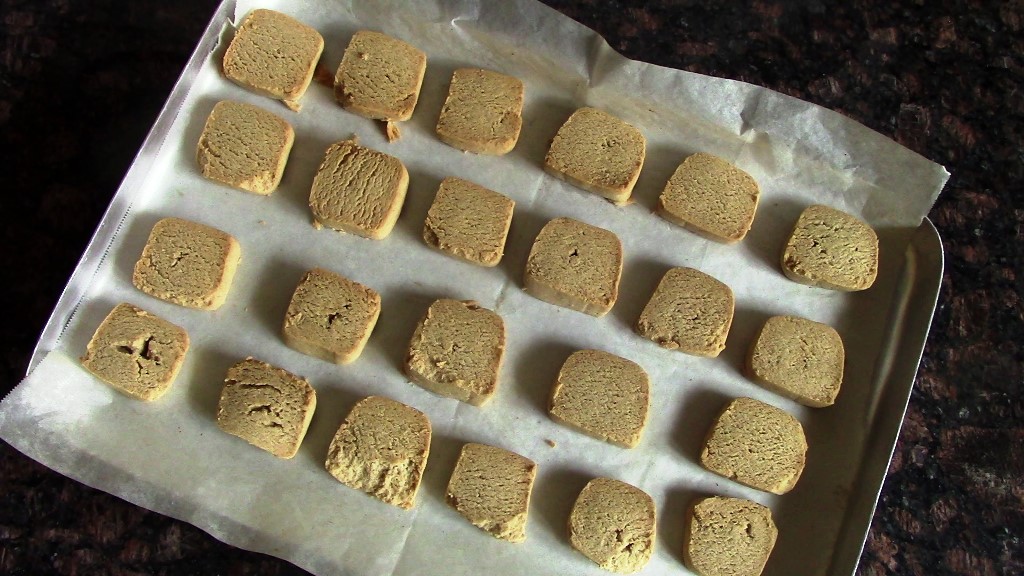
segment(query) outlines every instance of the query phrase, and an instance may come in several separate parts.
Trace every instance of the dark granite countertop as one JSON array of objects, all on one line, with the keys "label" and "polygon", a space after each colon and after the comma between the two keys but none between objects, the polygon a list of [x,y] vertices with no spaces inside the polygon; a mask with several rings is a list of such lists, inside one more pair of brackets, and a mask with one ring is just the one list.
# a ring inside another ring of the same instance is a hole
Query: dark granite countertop
[{"label": "dark granite countertop", "polygon": [[[752,0],[746,2],[549,0],[549,4],[593,28],[628,57],[692,71],[751,82],[837,110],[945,166],[954,174],[930,215],[943,236],[947,258],[942,294],[911,403],[862,559],[860,574],[1024,574],[1024,195],[1024,6],[1021,2],[860,0],[851,2]],[[21,380],[38,333],[215,6],[215,0],[138,1],[0,0],[0,151],[4,169],[2,269],[8,271],[3,291],[8,317],[2,331],[2,396]],[[284,561],[228,547],[191,526],[136,507],[68,479],[37,464],[0,441],[0,574],[302,574]]]}]

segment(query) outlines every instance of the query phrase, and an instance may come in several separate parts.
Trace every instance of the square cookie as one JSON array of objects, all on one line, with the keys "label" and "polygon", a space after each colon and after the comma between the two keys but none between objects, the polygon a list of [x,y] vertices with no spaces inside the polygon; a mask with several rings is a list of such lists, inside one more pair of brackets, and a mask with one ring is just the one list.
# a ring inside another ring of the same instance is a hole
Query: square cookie
[{"label": "square cookie", "polygon": [[218,406],[217,423],[222,430],[280,458],[289,459],[296,454],[306,432],[316,406],[316,394],[306,379],[250,357],[229,368]]},{"label": "square cookie", "polygon": [[751,226],[759,200],[760,190],[756,181],[747,173],[723,159],[707,153],[697,153],[685,159],[669,179],[659,199],[656,211],[661,217],[707,238],[724,243],[734,243],[744,238]]},{"label": "square cookie", "polygon": [[775,316],[766,321],[750,350],[747,360],[747,374],[762,386],[808,406],[821,407],[833,405],[838,394],[843,380],[845,356],[843,341],[835,329],[827,325],[794,316]]},{"label": "square cookie", "polygon": [[300,100],[310,83],[324,46],[324,40],[318,31],[283,13],[265,9],[257,9],[250,12],[241,23],[226,51],[223,61],[223,69],[227,78],[244,88],[281,101],[292,110],[297,111],[301,108]]},{"label": "square cookie", "polygon": [[334,144],[329,147],[313,181],[309,202],[312,213],[318,222],[334,229],[373,239],[382,239],[391,232],[401,212],[409,182],[409,175],[404,165],[395,157],[357,145],[354,141],[346,140]]},{"label": "square cookie", "polygon": [[405,361],[405,371],[412,382],[434,393],[479,406],[487,402],[497,390],[500,369],[506,345],[504,322],[499,315],[471,301],[441,299],[432,303],[414,332]]},{"label": "square cookie", "polygon": [[140,290],[152,296],[187,307],[214,311],[223,304],[231,285],[241,254],[239,243],[230,235],[217,229],[190,221],[176,218],[166,218],[157,222],[150,234],[141,256],[135,265],[132,278],[133,284]]},{"label": "square cookie", "polygon": [[396,401],[378,396],[370,396],[358,402],[351,410],[339,428],[330,445],[325,465],[327,471],[343,484],[371,495],[389,504],[405,509],[413,508],[429,453],[431,437],[431,424],[422,412]]},{"label": "square cookie", "polygon": [[644,136],[636,128],[616,117],[595,108],[584,107],[576,110],[556,133],[545,159],[545,170],[554,176],[586,190],[600,195],[617,204],[625,204],[629,199],[644,162],[646,142]]},{"label": "square cookie", "polygon": [[512,452],[496,447],[468,442],[463,447],[447,487],[446,501],[471,523],[497,538],[513,542],[523,542],[526,538],[526,527],[531,493],[537,470],[536,464],[531,460]]},{"label": "square cookie", "polygon": [[649,561],[655,545],[656,515],[654,502],[647,493],[629,484],[609,478],[597,478],[590,481],[579,494],[571,511],[568,526],[569,538],[573,547],[605,570],[621,573],[633,573],[642,569]]},{"label": "square cookie", "polygon": [[710,430],[700,457],[701,464],[708,470],[753,488],[781,495],[791,490],[800,478],[805,465],[807,446],[802,424],[786,411],[750,398],[739,398],[727,405],[715,422]]},{"label": "square cookie", "polygon": [[617,300],[623,263],[623,252],[621,243],[616,235],[609,231],[568,218],[556,218],[547,223],[536,238],[529,254],[524,273],[524,287],[527,293],[547,302],[598,317],[605,315],[613,306]]},{"label": "square cookie", "polygon": [[775,545],[778,532],[770,510],[763,505],[744,499],[715,496],[697,500],[691,507],[687,516],[687,525],[684,535],[684,561],[688,568],[700,576],[760,576]]},{"label": "square cookie", "polygon": [[666,272],[641,314],[636,325],[637,333],[665,348],[705,357],[717,357],[724,348],[734,313],[734,295],[728,286],[710,276],[692,268],[674,268]]},{"label": "square cookie", "polygon": [[98,327],[87,346],[85,354],[80,360],[84,368],[101,380],[117,390],[134,398],[146,401],[156,400],[166,393],[173,383],[184,361],[190,345],[189,336],[185,330],[157,316],[130,304],[122,303],[114,307]]},{"label": "square cookie", "polygon": [[403,121],[410,118],[416,105],[425,71],[427,58],[424,52],[402,41],[375,31],[358,31],[352,37],[335,76],[335,95],[338,102],[347,110],[370,119],[393,121]]},{"label": "square cookie", "polygon": [[805,209],[798,219],[784,249],[781,260],[782,269],[787,277],[798,283],[844,291],[858,291],[867,289],[873,284],[877,275],[879,246],[876,233],[869,225],[849,214],[826,206],[814,205]]},{"label": "square cookie", "polygon": [[563,365],[553,388],[549,406],[549,414],[556,421],[598,439],[631,449],[638,444],[647,421],[650,398],[648,375],[638,364],[610,353],[596,350],[583,350],[572,353]]},{"label": "square cookie", "polygon": [[339,364],[348,364],[359,357],[377,321],[381,307],[381,297],[376,291],[335,273],[319,268],[308,271],[296,288],[286,313],[283,326],[283,338],[287,345],[302,353]]},{"label": "square cookie", "polygon": [[452,77],[447,98],[442,108],[436,128],[436,133],[441,141],[458,149],[480,154],[501,155],[508,153],[515,147],[522,127],[522,113],[524,101],[524,85],[519,79],[488,70],[470,68],[456,69]]},{"label": "square cookie", "polygon": [[443,180],[427,214],[422,235],[425,242],[430,246],[457,258],[471,263],[489,267],[497,265],[501,260],[512,218],[515,202],[503,195],[463,179],[448,176]]},{"label": "square cookie", "polygon": [[225,100],[217,103],[207,119],[197,147],[197,159],[202,175],[209,179],[235,188],[262,195],[269,195],[279,186],[294,140],[294,131],[291,125],[280,117],[250,104]]}]

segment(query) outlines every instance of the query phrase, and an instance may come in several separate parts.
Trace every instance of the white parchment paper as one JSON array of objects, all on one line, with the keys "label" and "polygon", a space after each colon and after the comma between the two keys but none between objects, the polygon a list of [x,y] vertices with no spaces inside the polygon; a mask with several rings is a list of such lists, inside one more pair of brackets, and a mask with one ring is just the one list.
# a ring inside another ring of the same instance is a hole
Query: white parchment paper
[{"label": "white parchment paper", "polygon": [[[531,0],[321,1],[245,0],[210,28],[221,40],[177,90],[186,95],[179,110],[166,112],[138,161],[150,167],[125,183],[97,236],[99,257],[84,258],[39,345],[40,362],[0,406],[0,436],[26,454],[74,478],[151,509],[188,521],[228,543],[278,556],[318,574],[601,574],[566,542],[565,523],[574,497],[588,480],[601,474],[635,484],[650,493],[658,505],[658,546],[645,574],[680,573],[684,512],[691,498],[709,493],[747,497],[771,506],[781,532],[767,574],[826,574],[850,492],[878,487],[853,485],[885,370],[878,360],[907,240],[929,210],[948,176],[943,168],[838,114],[755,86],[629,61],[611,50],[594,32]],[[235,21],[253,7],[277,8],[318,28],[327,40],[322,63],[334,70],[351,35],[357,29],[377,29],[414,44],[428,53],[428,69],[417,109],[396,143],[387,144],[379,125],[341,110],[327,86],[312,85],[298,114],[225,81],[218,66]],[[352,403],[369,394],[384,394],[426,412],[434,426],[433,448],[416,509],[402,512],[338,483],[322,469],[328,442]],[[399,366],[416,322],[433,298],[475,299],[505,318],[509,343],[497,396],[482,410],[433,395],[405,381]],[[804,422],[810,446],[808,469],[795,490],[783,497],[770,496],[707,473],[697,463],[701,440],[718,409],[734,396],[752,396],[788,410]],[[544,408],[551,384],[564,358],[581,347],[606,350],[638,362],[651,375],[653,400],[650,422],[640,446],[628,451],[583,436],[549,421]],[[391,237],[376,242],[313,227],[306,202],[313,175],[327,145],[351,135],[404,161],[412,177],[405,208]],[[547,219],[565,215],[611,230],[623,240],[626,257],[620,301],[600,320],[538,301],[521,291],[521,271],[532,240]],[[132,288],[129,275],[154,222],[169,215],[213,225],[239,238],[243,259],[226,304],[216,312],[189,310],[148,297]],[[129,301],[186,327],[194,345],[169,395],[151,405],[126,399],[91,377],[76,364],[91,334],[110,308]],[[294,460],[279,460],[217,430],[213,417],[226,368],[249,354],[309,378],[319,394],[317,411],[305,442]],[[765,318],[785,312],[835,325],[847,344],[847,378],[836,406],[814,411],[768,393],[746,380],[740,371],[746,349]],[[244,100],[275,112],[293,124],[298,135],[281,187],[272,196],[260,197],[219,186],[199,176],[193,154],[204,119],[220,99]],[[362,358],[341,368],[300,354],[283,345],[278,330],[295,283],[313,266],[327,267],[374,288],[383,295],[383,314]],[[545,175],[541,168],[548,141],[572,110],[583,105],[598,106],[636,125],[648,139],[648,156],[630,206],[621,208]],[[782,277],[777,262],[782,243],[801,209],[812,203],[825,203],[864,217],[882,237],[882,265],[876,286],[864,293],[846,294],[800,286]],[[726,247],[697,237],[651,214],[661,188],[681,159],[700,150],[734,161],[760,183],[763,196],[753,229],[741,244]],[[540,465],[525,544],[499,542],[469,524],[443,502],[444,488],[458,450],[466,440],[496,444],[532,458]],[[631,326],[663,272],[680,264],[699,268],[733,287],[738,304],[726,351],[718,359],[701,359],[662,349],[632,333]],[[517,76],[527,84],[524,126],[517,148],[504,158],[464,154],[437,141],[433,129],[454,68],[481,66]],[[507,195],[518,202],[504,261],[491,270],[462,263],[426,248],[419,231],[440,180],[450,175],[467,178]]]}]

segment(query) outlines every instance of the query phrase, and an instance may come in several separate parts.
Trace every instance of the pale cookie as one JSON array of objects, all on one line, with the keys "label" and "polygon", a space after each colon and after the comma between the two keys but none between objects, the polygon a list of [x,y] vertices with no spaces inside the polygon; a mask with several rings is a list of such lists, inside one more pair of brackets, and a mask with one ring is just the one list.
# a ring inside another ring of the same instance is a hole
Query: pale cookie
[{"label": "pale cookie", "polygon": [[325,465],[327,471],[343,484],[371,495],[389,504],[405,509],[413,508],[430,450],[431,428],[429,420],[422,412],[393,400],[377,396],[370,396],[357,403],[342,423],[330,445]]},{"label": "pale cookie", "polygon": [[496,392],[499,381],[499,373],[506,345],[504,322],[499,315],[470,301],[442,299],[433,302],[416,328],[410,343],[404,366],[405,372],[412,382],[434,393],[479,406],[487,402]]},{"label": "pale cookie", "polygon": [[439,139],[449,145],[462,150],[480,154],[503,155],[515,148],[521,129],[524,98],[524,85],[519,79],[488,70],[468,68],[454,70],[447,98],[442,108],[436,128]]},{"label": "pale cookie", "polygon": [[449,482],[446,493],[446,501],[471,523],[497,538],[513,542],[523,542],[526,538],[526,527],[531,493],[537,470],[536,463],[515,453],[488,445],[469,443],[464,445]]},{"label": "pale cookie", "polygon": [[717,357],[724,348],[733,319],[735,302],[731,288],[710,276],[692,268],[672,268],[664,275],[641,314],[636,325],[636,332],[665,348],[705,357]]},{"label": "pale cookie", "polygon": [[720,242],[733,243],[743,239],[751,227],[760,196],[760,190],[757,183],[749,174],[721,158],[705,153],[697,153],[685,159],[670,178],[659,199],[656,212],[663,218],[703,236]]},{"label": "pale cookie", "polygon": [[582,350],[572,353],[563,365],[553,388],[549,406],[549,414],[555,420],[595,438],[628,448],[638,445],[647,421],[650,400],[649,379],[645,371],[636,363],[603,351],[591,350]]},{"label": "pale cookie", "polygon": [[593,108],[583,107],[573,113],[555,135],[545,159],[544,169],[554,176],[586,190],[600,195],[617,204],[625,204],[629,199],[644,162],[646,142],[644,136],[633,126],[603,111]]},{"label": "pale cookie", "polygon": [[360,31],[353,34],[336,74],[334,87],[336,99],[346,109],[367,118],[388,121],[403,121],[410,118],[417,102],[426,67],[426,55],[420,50],[406,43],[381,33],[370,31]]},{"label": "pale cookie", "polygon": [[422,235],[427,245],[465,261],[483,266],[492,267],[498,264],[502,258],[512,218],[515,202],[503,195],[463,179],[448,176],[442,181],[434,200],[427,214]]},{"label": "pale cookie", "polygon": [[750,398],[739,398],[730,403],[718,417],[710,430],[700,457],[701,463],[706,469],[750,487],[780,495],[790,491],[798,481],[805,466],[807,445],[802,425],[796,418],[783,410]]},{"label": "pale cookie", "polygon": [[687,516],[687,526],[684,536],[684,560],[687,567],[699,576],[760,576],[774,547],[778,532],[770,511],[767,507],[744,499],[714,496],[697,500],[691,507]]},{"label": "pale cookie", "polygon": [[760,385],[810,407],[832,406],[839,392],[843,379],[845,355],[843,342],[836,330],[827,325],[792,316],[775,316],[766,321],[750,350],[746,366],[748,375]]},{"label": "pale cookie", "polygon": [[148,401],[156,400],[168,391],[175,379],[183,363],[189,348],[189,336],[185,330],[161,318],[130,304],[122,303],[114,307],[96,330],[87,346],[86,353],[80,360],[83,366],[94,375],[120,392],[137,399]]},{"label": "pale cookie", "polygon": [[527,293],[547,302],[598,317],[605,315],[614,305],[617,299],[623,263],[623,252],[621,243],[616,235],[609,231],[568,218],[557,218],[548,222],[537,236],[529,254],[524,273],[524,287]]},{"label": "pale cookie", "polygon": [[569,537],[572,546],[605,570],[621,573],[633,573],[642,569],[649,561],[655,546],[656,514],[654,502],[647,493],[629,484],[609,478],[596,478],[587,484],[577,498],[570,514],[568,525]]},{"label": "pale cookie", "polygon": [[261,361],[248,358],[229,368],[217,410],[217,424],[223,431],[238,437],[280,458],[290,459],[295,455],[305,435],[316,406],[316,393],[305,379]]},{"label": "pale cookie", "polygon": [[826,206],[814,205],[803,210],[782,253],[781,266],[786,276],[792,280],[803,284],[844,291],[856,291],[868,289],[874,282],[877,275],[879,243],[876,233],[869,225],[849,214]]},{"label": "pale cookie", "polygon": [[263,95],[280,100],[292,110],[297,111],[301,108],[300,100],[310,84],[324,46],[324,40],[318,31],[285,14],[268,9],[255,9],[247,15],[237,30],[224,55],[223,70],[228,79],[243,87]]},{"label": "pale cookie", "polygon": [[409,176],[405,166],[395,157],[357,145],[354,141],[346,140],[334,144],[329,147],[313,181],[308,204],[317,222],[334,229],[373,239],[382,239],[391,232],[400,214],[408,188]]},{"label": "pale cookie", "polygon": [[135,264],[132,279],[134,285],[140,290],[152,296],[183,306],[207,310],[215,310],[223,304],[229,291],[241,254],[239,243],[230,235],[214,228],[178,218],[166,218],[157,222],[153,228],[140,258]]},{"label": "pale cookie", "polygon": [[262,195],[269,195],[279,186],[294,140],[294,131],[291,125],[280,117],[250,104],[226,100],[217,103],[207,120],[197,146],[197,159],[202,175],[209,179],[235,188]]},{"label": "pale cookie", "polygon": [[377,321],[381,307],[381,296],[369,288],[335,273],[317,267],[307,273],[296,288],[286,313],[283,326],[283,338],[287,345],[305,354],[340,364],[350,363],[359,357]]}]

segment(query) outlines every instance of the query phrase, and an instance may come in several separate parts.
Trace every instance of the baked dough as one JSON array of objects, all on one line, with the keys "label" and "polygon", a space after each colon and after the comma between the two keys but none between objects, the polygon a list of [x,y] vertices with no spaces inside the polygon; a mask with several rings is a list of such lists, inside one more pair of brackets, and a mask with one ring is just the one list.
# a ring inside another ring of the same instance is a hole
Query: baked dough
[{"label": "baked dough", "polygon": [[352,37],[337,71],[334,88],[337,101],[347,110],[370,119],[390,121],[403,121],[410,118],[417,103],[426,67],[426,56],[424,52],[402,41],[375,31],[358,31]]},{"label": "baked dough", "polygon": [[446,493],[446,502],[470,522],[497,538],[513,542],[523,542],[526,538],[526,526],[532,489],[537,470],[536,464],[531,460],[512,452],[488,445],[469,443],[464,445],[450,479]]},{"label": "baked dough", "polygon": [[596,478],[587,484],[577,498],[570,514],[568,529],[570,542],[574,548],[606,570],[621,573],[633,573],[642,569],[648,562],[653,552],[656,538],[656,514],[654,502],[647,493],[629,484],[609,478]]},{"label": "baked dough", "polygon": [[659,199],[657,213],[665,219],[710,239],[726,243],[733,243],[743,239],[751,227],[760,196],[760,190],[757,183],[749,174],[721,158],[707,153],[697,153],[685,159],[675,171],[667,183]]},{"label": "baked dough", "polygon": [[600,195],[617,204],[627,204],[640,172],[645,158],[646,141],[643,135],[633,126],[610,114],[594,108],[585,107],[576,110],[556,133],[545,159],[545,170],[554,176],[586,190]]},{"label": "baked dough", "polygon": [[250,357],[234,365],[228,370],[217,411],[217,424],[223,431],[238,437],[280,458],[289,459],[295,455],[304,437],[316,406],[316,393],[305,379],[261,361]]},{"label": "baked dough", "polygon": [[140,258],[135,264],[132,279],[134,285],[140,290],[152,296],[187,307],[214,311],[223,304],[229,291],[241,254],[239,243],[230,235],[217,229],[190,221],[176,218],[164,218],[154,225]]},{"label": "baked dough", "polygon": [[405,362],[405,372],[412,382],[434,393],[479,406],[487,402],[496,392],[499,381],[499,373],[506,345],[504,322],[500,316],[492,311],[481,307],[476,302],[441,299],[432,303],[413,334]]},{"label": "baked dough", "polygon": [[296,288],[286,313],[283,325],[283,338],[287,345],[305,354],[340,364],[347,364],[357,359],[363,350],[379,316],[381,305],[381,296],[371,289],[337,274],[321,268],[316,268],[307,272]]},{"label": "baked dough", "polygon": [[483,266],[492,267],[499,263],[504,253],[504,249],[514,210],[515,202],[503,195],[466,180],[449,176],[441,182],[434,201],[427,214],[422,235],[427,245],[462,260]]},{"label": "baked dough", "polygon": [[389,504],[405,509],[413,508],[429,453],[431,438],[431,426],[427,417],[421,412],[404,404],[384,397],[370,396],[357,403],[342,423],[330,445],[325,465],[328,472],[343,484],[371,495]]},{"label": "baked dough", "polygon": [[85,355],[81,359],[82,366],[98,378],[124,394],[145,401],[156,400],[166,393],[173,383],[183,363],[189,348],[189,336],[184,329],[142,309],[127,303],[121,303],[114,307],[98,327],[87,346]]},{"label": "baked dough", "polygon": [[688,568],[700,576],[760,576],[775,544],[778,532],[770,510],[764,506],[744,499],[715,496],[697,500],[689,509],[684,548],[684,561]]},{"label": "baked dough", "polygon": [[281,118],[256,106],[239,102],[224,100],[215,105],[205,124],[197,146],[197,159],[202,175],[211,180],[239,189],[262,195],[269,195],[279,186],[294,140],[294,131],[291,125]]},{"label": "baked dough", "polygon": [[318,31],[285,14],[267,9],[257,9],[250,12],[241,23],[224,55],[223,67],[226,77],[236,84],[263,95],[280,100],[294,112],[301,108],[300,100],[310,84],[324,46],[324,40]]},{"label": "baked dough", "polygon": [[674,268],[665,273],[636,323],[636,332],[665,348],[705,357],[717,357],[724,348],[733,318],[735,301],[732,291],[727,285],[700,271],[690,268]]},{"label": "baked dough", "polygon": [[645,371],[636,363],[606,352],[595,350],[582,350],[573,353],[564,363],[553,386],[549,409],[550,416],[555,420],[595,438],[628,448],[634,447],[638,444],[647,421],[650,400],[649,379]]},{"label": "baked dough", "polygon": [[811,407],[831,406],[839,393],[843,378],[845,355],[843,341],[837,332],[830,326],[802,318],[790,316],[778,316],[767,319],[750,350],[746,365],[748,376],[766,388]]},{"label": "baked dough", "polygon": [[617,299],[623,263],[623,252],[621,242],[614,233],[570,218],[557,218],[548,222],[537,236],[528,257],[524,275],[524,287],[527,293],[547,302],[598,317],[605,315],[614,305]]},{"label": "baked dough", "polygon": [[789,492],[798,481],[805,466],[807,445],[802,425],[796,418],[783,410],[750,398],[740,398],[731,402],[717,418],[710,431],[700,457],[701,463],[706,469],[750,487],[780,495]]},{"label": "baked dough", "polygon": [[873,284],[877,275],[879,243],[876,233],[869,225],[847,213],[823,205],[813,205],[804,210],[800,216],[786,244],[781,259],[782,270],[788,278],[799,283],[843,291],[858,291],[867,289]]},{"label": "baked dough", "polygon": [[447,98],[442,108],[436,128],[436,132],[440,140],[455,148],[479,154],[502,155],[512,150],[516,145],[522,126],[522,112],[524,100],[524,85],[519,79],[492,71],[472,68],[461,68],[453,73]]},{"label": "baked dough", "polygon": [[311,210],[317,222],[337,230],[373,239],[383,239],[391,232],[400,214],[405,198],[409,181],[408,173],[401,161],[394,157],[372,149],[360,146],[350,139],[333,144],[329,147],[313,181],[309,202]]}]

